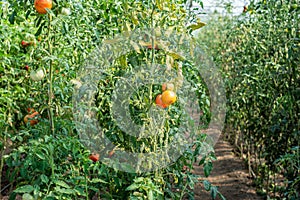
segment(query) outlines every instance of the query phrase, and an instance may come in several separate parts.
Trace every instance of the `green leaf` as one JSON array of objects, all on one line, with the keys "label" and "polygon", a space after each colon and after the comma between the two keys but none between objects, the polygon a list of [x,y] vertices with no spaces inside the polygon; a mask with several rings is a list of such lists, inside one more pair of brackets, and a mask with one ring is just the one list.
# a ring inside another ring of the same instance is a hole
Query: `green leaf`
[{"label": "green leaf", "polygon": [[13,191],[16,193],[30,193],[34,190],[33,186],[29,185],[25,185],[25,186],[20,187]]},{"label": "green leaf", "polygon": [[44,18],[40,17],[36,19],[38,20],[37,21],[35,26],[38,27],[39,27],[43,20],[43,19]]},{"label": "green leaf", "polygon": [[63,181],[57,180],[59,181],[55,181],[55,184],[62,187],[66,188],[70,188],[70,186],[66,183]]},{"label": "green leaf", "polygon": [[204,189],[207,191],[209,191],[211,187],[210,181],[209,183],[207,180],[205,180],[203,181]]},{"label": "green leaf", "polygon": [[136,52],[139,54],[141,53],[140,48],[138,44],[132,41],[130,41],[130,43]]},{"label": "green leaf", "polygon": [[198,19],[196,24],[193,24],[188,27],[189,28],[193,30],[196,30],[201,28],[205,26],[206,24],[205,23],[200,21],[200,19]]},{"label": "green leaf", "polygon": [[26,193],[22,195],[22,200],[34,200],[33,196],[29,195],[31,194]]},{"label": "green leaf", "polygon": [[212,162],[207,162],[209,163],[205,163],[204,166],[204,173],[207,178],[210,174],[213,168]]},{"label": "green leaf", "polygon": [[40,26],[35,34],[35,36],[39,36],[41,33],[44,26],[46,22],[43,22]]},{"label": "green leaf", "polygon": [[17,15],[16,11],[12,11],[14,12],[11,14],[9,18],[9,22],[12,24],[14,24],[15,18],[16,14]]},{"label": "green leaf", "polygon": [[94,183],[107,183],[107,182],[101,179],[97,178],[93,179],[89,182]]},{"label": "green leaf", "polygon": [[204,164],[206,159],[206,157],[207,156],[203,157],[200,161],[198,165],[200,166]]},{"label": "green leaf", "polygon": [[55,187],[55,191],[59,193],[68,194],[73,194],[76,192],[74,190],[70,189],[66,189],[58,187]]},{"label": "green leaf", "polygon": [[25,16],[25,17],[27,20],[31,12],[30,8],[26,13]]},{"label": "green leaf", "polygon": [[77,195],[84,196],[86,196],[86,194],[83,188],[78,187],[73,190],[75,191]]},{"label": "green leaf", "polygon": [[13,192],[12,192],[9,197],[9,200],[15,200],[17,195],[17,193]]},{"label": "green leaf", "polygon": [[212,186],[211,189],[211,195],[213,199],[215,199],[218,193],[217,187],[216,186]]},{"label": "green leaf", "polygon": [[46,175],[42,174],[40,177],[43,183],[48,183],[49,181],[48,177]]},{"label": "green leaf", "polygon": [[223,200],[227,200],[226,199],[219,191],[218,193],[219,197]]},{"label": "green leaf", "polygon": [[148,199],[151,200],[155,199],[154,198],[153,195],[153,191],[151,190],[150,190],[148,195]]},{"label": "green leaf", "polygon": [[144,177],[139,177],[135,179],[134,182],[139,183],[139,182],[143,182],[144,181]]},{"label": "green leaf", "polygon": [[126,190],[126,191],[130,191],[138,189],[139,187],[137,184],[133,183],[133,184],[127,187]]},{"label": "green leaf", "polygon": [[216,158],[215,154],[211,153],[210,155],[210,159],[214,161],[217,160],[217,156]]},{"label": "green leaf", "polygon": [[35,153],[35,154],[39,159],[44,160],[45,160],[45,156],[39,153]]}]

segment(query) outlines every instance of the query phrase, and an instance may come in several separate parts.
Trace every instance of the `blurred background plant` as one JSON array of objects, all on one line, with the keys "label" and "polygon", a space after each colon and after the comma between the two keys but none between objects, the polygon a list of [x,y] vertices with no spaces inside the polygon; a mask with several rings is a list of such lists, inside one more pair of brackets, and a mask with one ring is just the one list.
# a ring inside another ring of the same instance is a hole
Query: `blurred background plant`
[{"label": "blurred background plant", "polygon": [[242,10],[240,15],[229,14],[222,16],[215,12],[208,24],[199,34],[198,39],[209,54],[213,55],[215,62],[222,67],[227,87],[228,108],[225,135],[235,146],[240,154],[246,161],[250,174],[254,179],[259,192],[271,198],[299,199],[299,135],[300,87],[299,38],[300,34],[299,19],[299,0],[285,0],[283,1],[252,1]]}]

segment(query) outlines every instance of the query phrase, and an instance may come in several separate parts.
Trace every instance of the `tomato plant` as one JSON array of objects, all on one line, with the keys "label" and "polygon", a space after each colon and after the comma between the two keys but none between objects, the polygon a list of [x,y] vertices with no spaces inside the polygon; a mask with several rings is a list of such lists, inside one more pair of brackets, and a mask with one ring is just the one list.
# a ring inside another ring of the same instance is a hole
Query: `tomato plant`
[{"label": "tomato plant", "polygon": [[[74,90],[86,85],[76,78],[76,72],[84,69],[86,62],[97,47],[120,33],[127,33],[136,29],[154,30],[157,36],[162,35],[160,28],[181,35],[192,40],[191,32],[201,24],[195,15],[183,6],[188,1],[100,1],[65,1],[35,0],[11,1],[1,2],[0,18],[0,53],[1,57],[0,72],[0,128],[4,131],[0,133],[1,172],[4,167],[6,173],[0,176],[0,186],[7,182],[4,188],[0,188],[1,193],[7,195],[13,200],[19,195],[31,199],[91,199],[95,197],[111,199],[138,198],[163,198],[182,199],[186,194],[193,198],[193,188],[199,177],[192,174],[193,164],[200,153],[200,149],[205,135],[199,135],[197,140],[192,145],[196,148],[187,150],[172,166],[149,173],[139,171],[134,173],[128,173],[98,162],[102,156],[115,157],[121,148],[126,150],[150,152],[173,140],[179,125],[187,123],[180,119],[183,112],[180,103],[173,98],[165,114],[166,123],[160,128],[162,135],[141,140],[128,135],[114,124],[110,111],[111,98],[118,78],[128,72],[132,71],[141,64],[147,63],[151,60],[163,65],[167,68],[176,71],[178,75],[177,79],[167,83],[165,92],[173,94],[182,82],[183,74],[197,87],[201,109],[206,109],[205,116],[209,120],[209,100],[206,87],[193,64],[184,61],[184,69],[181,69],[183,59],[178,52],[167,52],[163,44],[154,44],[150,36],[144,44],[133,44],[134,50],[119,57],[115,66],[111,67],[101,78],[95,100],[98,107],[97,120],[108,130],[104,133],[119,147],[93,155],[81,142],[78,127],[74,124],[72,95]],[[132,117],[137,124],[147,124],[147,108],[154,104],[155,97],[162,92],[160,83],[153,83],[140,88],[132,96],[129,106]],[[196,25],[191,27],[186,26],[187,21]],[[182,171],[183,166],[188,166],[188,170]],[[178,99],[183,98],[176,93]]]}]

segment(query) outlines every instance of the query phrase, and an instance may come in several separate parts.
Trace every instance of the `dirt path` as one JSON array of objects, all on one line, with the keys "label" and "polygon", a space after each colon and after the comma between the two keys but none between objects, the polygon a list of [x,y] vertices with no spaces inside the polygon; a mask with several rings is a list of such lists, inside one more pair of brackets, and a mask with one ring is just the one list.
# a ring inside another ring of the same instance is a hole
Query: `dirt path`
[{"label": "dirt path", "polygon": [[[220,138],[214,149],[217,157],[217,160],[212,163],[214,167],[212,172],[210,176],[206,180],[210,181],[213,185],[217,186],[221,194],[228,200],[263,200],[263,198],[259,196],[255,193],[255,189],[252,185],[252,180],[248,178],[248,174],[245,166],[242,160],[235,156],[232,151],[233,147],[229,143],[224,141]],[[203,185],[197,185],[195,192],[195,200],[211,200],[210,194],[204,190]],[[203,175],[203,169],[196,165],[195,173]],[[220,199],[219,197],[216,199]]]}]

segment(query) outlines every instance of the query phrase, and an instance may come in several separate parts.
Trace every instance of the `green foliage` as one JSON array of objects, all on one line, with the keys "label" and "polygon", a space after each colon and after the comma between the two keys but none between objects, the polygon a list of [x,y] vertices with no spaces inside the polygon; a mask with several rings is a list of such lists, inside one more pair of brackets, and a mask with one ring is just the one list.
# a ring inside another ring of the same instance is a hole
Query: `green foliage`
[{"label": "green foliage", "polygon": [[[7,195],[14,200],[19,194],[24,199],[91,199],[95,197],[106,199],[162,199],[166,198],[181,199],[186,195],[193,200],[193,189],[199,177],[190,173],[200,153],[201,147],[204,143],[204,136],[200,135],[197,141],[192,145],[196,149],[190,149],[186,152],[171,166],[165,169],[149,173],[126,173],[107,166],[99,162],[92,162],[88,157],[90,153],[79,141],[78,133],[73,122],[72,107],[73,81],[76,77],[76,73],[84,67],[85,62],[96,47],[120,33],[126,33],[137,28],[150,29],[154,26],[163,29],[171,29],[189,38],[193,29],[200,28],[202,24],[191,11],[186,11],[183,5],[188,1],[133,1],[98,0],[90,1],[75,0],[71,1],[53,0],[53,7],[46,15],[37,14],[33,5],[34,0],[11,1],[0,1],[0,27],[0,130],[0,152],[1,156],[0,169],[0,192]],[[100,80],[97,101],[100,110],[98,118],[100,123],[106,124],[110,119],[108,107],[111,92],[117,77],[128,71],[140,62],[145,62],[146,53],[135,56],[125,55],[127,67],[120,65],[111,75]],[[204,127],[210,120],[209,100],[207,89],[196,69],[192,64],[187,61],[183,65],[183,73],[198,92],[200,106],[203,111]],[[143,108],[154,103],[145,97],[141,105],[136,99],[141,93],[145,94],[150,91],[148,87],[134,95],[131,107],[132,115],[136,116],[137,123],[141,123],[140,118],[144,113]],[[180,122],[180,106],[175,104],[170,111],[169,127],[174,133]],[[33,108],[40,113],[38,125],[33,126],[25,123],[23,119],[29,113],[28,108]],[[112,141],[121,143],[127,136],[115,127],[107,127]],[[39,81],[33,81],[30,74],[41,68],[46,75]],[[160,85],[154,86],[152,100],[159,89]],[[123,143],[124,149],[132,149],[136,146]],[[165,52],[158,61],[165,64]],[[212,167],[210,161],[205,171],[211,171]],[[187,22],[196,24],[190,27],[185,26]],[[150,141],[155,145],[159,145],[157,141]],[[178,56],[175,51],[170,57]],[[105,95],[101,96],[100,91],[105,91]],[[4,180],[8,184],[2,188]],[[178,63],[173,67],[178,70]],[[2,177],[2,171],[5,167],[5,172]]]},{"label": "green foliage", "polygon": [[[299,179],[299,133],[299,112],[300,108],[299,93],[300,83],[299,52],[299,23],[299,0],[286,0],[282,1],[252,1],[248,7],[248,11],[237,17],[216,18],[207,29],[203,29],[198,39],[207,45],[207,51],[213,55],[216,62],[223,67],[224,77],[226,75],[228,104],[227,121],[227,130],[232,133],[227,135],[239,148],[241,152],[246,152],[250,173],[255,174],[258,187],[265,193],[271,196],[280,196],[288,199],[299,198],[297,183]],[[276,183],[280,175],[284,176],[284,186]],[[283,167],[287,161],[293,163],[287,167]],[[206,35],[214,35],[214,40],[210,37]]]}]

